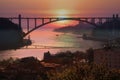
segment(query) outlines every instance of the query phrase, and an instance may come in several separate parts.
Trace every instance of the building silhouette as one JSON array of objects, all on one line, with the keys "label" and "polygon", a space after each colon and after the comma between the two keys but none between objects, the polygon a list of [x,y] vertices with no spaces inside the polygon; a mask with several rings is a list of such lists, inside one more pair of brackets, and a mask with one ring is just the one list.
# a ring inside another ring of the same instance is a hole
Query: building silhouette
[{"label": "building silhouette", "polygon": [[94,63],[97,64],[101,64],[107,66],[108,68],[115,69],[120,69],[120,50],[119,49],[117,50],[112,50],[114,51],[108,50],[98,49],[94,51]]},{"label": "building silhouette", "polygon": [[105,22],[99,27],[94,28],[92,32],[92,36],[98,38],[99,39],[103,39],[110,40],[115,39],[120,37],[120,20],[118,14],[115,15],[114,14],[112,19],[109,19]]}]

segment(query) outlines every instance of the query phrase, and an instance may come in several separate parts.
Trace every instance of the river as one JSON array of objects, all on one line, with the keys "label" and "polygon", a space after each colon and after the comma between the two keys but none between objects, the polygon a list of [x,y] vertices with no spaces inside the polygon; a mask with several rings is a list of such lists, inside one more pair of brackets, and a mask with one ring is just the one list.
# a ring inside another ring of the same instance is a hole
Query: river
[{"label": "river", "polygon": [[[40,60],[44,59],[43,58],[44,52],[50,51],[53,55],[54,54],[61,51],[68,51],[68,50],[73,52],[78,51],[84,51],[89,48],[99,48],[101,43],[96,41],[87,40],[83,40],[83,39],[79,37],[82,35],[77,35],[69,33],[63,33],[55,32],[51,30],[43,28],[44,29],[40,29],[35,31],[31,33],[31,39],[33,43],[32,45],[39,45],[42,47],[38,49],[22,49],[12,50],[0,51],[0,60],[7,59],[11,57],[14,58],[19,58],[28,57],[32,56],[38,58]],[[45,48],[47,47],[49,46],[49,48]]]}]

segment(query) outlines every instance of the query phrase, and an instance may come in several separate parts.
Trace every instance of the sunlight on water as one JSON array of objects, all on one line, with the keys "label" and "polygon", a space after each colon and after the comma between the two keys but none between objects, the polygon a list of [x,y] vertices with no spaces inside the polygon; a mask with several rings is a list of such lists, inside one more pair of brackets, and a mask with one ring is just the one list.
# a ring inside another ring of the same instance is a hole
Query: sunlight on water
[{"label": "sunlight on water", "polygon": [[44,52],[50,51],[53,55],[54,54],[61,51],[68,51],[66,50],[72,51],[74,52],[79,50],[80,51],[84,51],[89,48],[91,47],[96,48],[100,46],[98,46],[99,42],[90,41],[88,40],[84,40],[80,38],[77,37],[81,35],[76,35],[69,33],[62,33],[54,32],[51,30],[43,28],[45,29],[43,29],[37,30],[31,33],[30,36],[31,34],[31,39],[33,43],[32,45],[39,45],[39,49],[20,49],[16,50],[4,51],[0,51],[0,55],[1,59],[0,60],[5,59],[7,59],[11,57],[15,58],[19,58],[32,56],[36,57],[40,60],[44,59],[43,58]]}]

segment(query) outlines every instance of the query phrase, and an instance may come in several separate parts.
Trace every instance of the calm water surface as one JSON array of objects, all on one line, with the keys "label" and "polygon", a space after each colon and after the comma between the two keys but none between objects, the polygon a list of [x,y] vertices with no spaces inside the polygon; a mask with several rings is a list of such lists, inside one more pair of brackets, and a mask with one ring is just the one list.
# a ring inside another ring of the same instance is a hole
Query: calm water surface
[{"label": "calm water surface", "polygon": [[[67,50],[75,52],[73,51],[84,51],[89,48],[91,47],[94,48],[99,48],[101,43],[99,42],[87,40],[82,40],[84,39],[78,38],[82,35],[77,35],[69,33],[63,33],[53,32],[52,30],[40,29],[41,30],[37,30],[32,33],[31,32],[31,37],[33,44],[34,45],[38,45],[42,48],[40,49],[22,49],[14,50],[0,51],[0,60],[7,59],[11,57],[15,58],[19,58],[32,56],[37,57],[40,61],[43,58],[44,52],[50,51],[53,55],[54,54],[61,51],[67,51]],[[45,48],[48,47],[50,48]]]}]

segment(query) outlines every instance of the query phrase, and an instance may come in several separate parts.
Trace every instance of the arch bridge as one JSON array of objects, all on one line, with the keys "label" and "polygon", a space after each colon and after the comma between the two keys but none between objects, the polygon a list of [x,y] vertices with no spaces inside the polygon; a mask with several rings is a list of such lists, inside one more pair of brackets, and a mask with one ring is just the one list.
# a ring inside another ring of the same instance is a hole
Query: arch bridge
[{"label": "arch bridge", "polygon": [[[27,31],[23,37],[27,36],[29,34],[39,28],[48,24],[59,21],[66,20],[75,20],[80,22],[84,22],[94,26],[97,27],[98,27],[105,22],[110,20],[114,18],[112,17],[68,17],[70,18],[66,17],[67,18],[63,17],[41,17],[33,18],[25,17],[21,17],[21,15],[17,16],[19,17],[9,17],[8,19],[12,21],[13,19],[17,19],[18,21],[19,26],[20,28],[22,24],[22,20],[26,20],[27,27]],[[34,25],[33,28],[30,29],[30,20],[33,20],[34,21]],[[39,19],[40,23],[39,24],[37,23]]]}]

